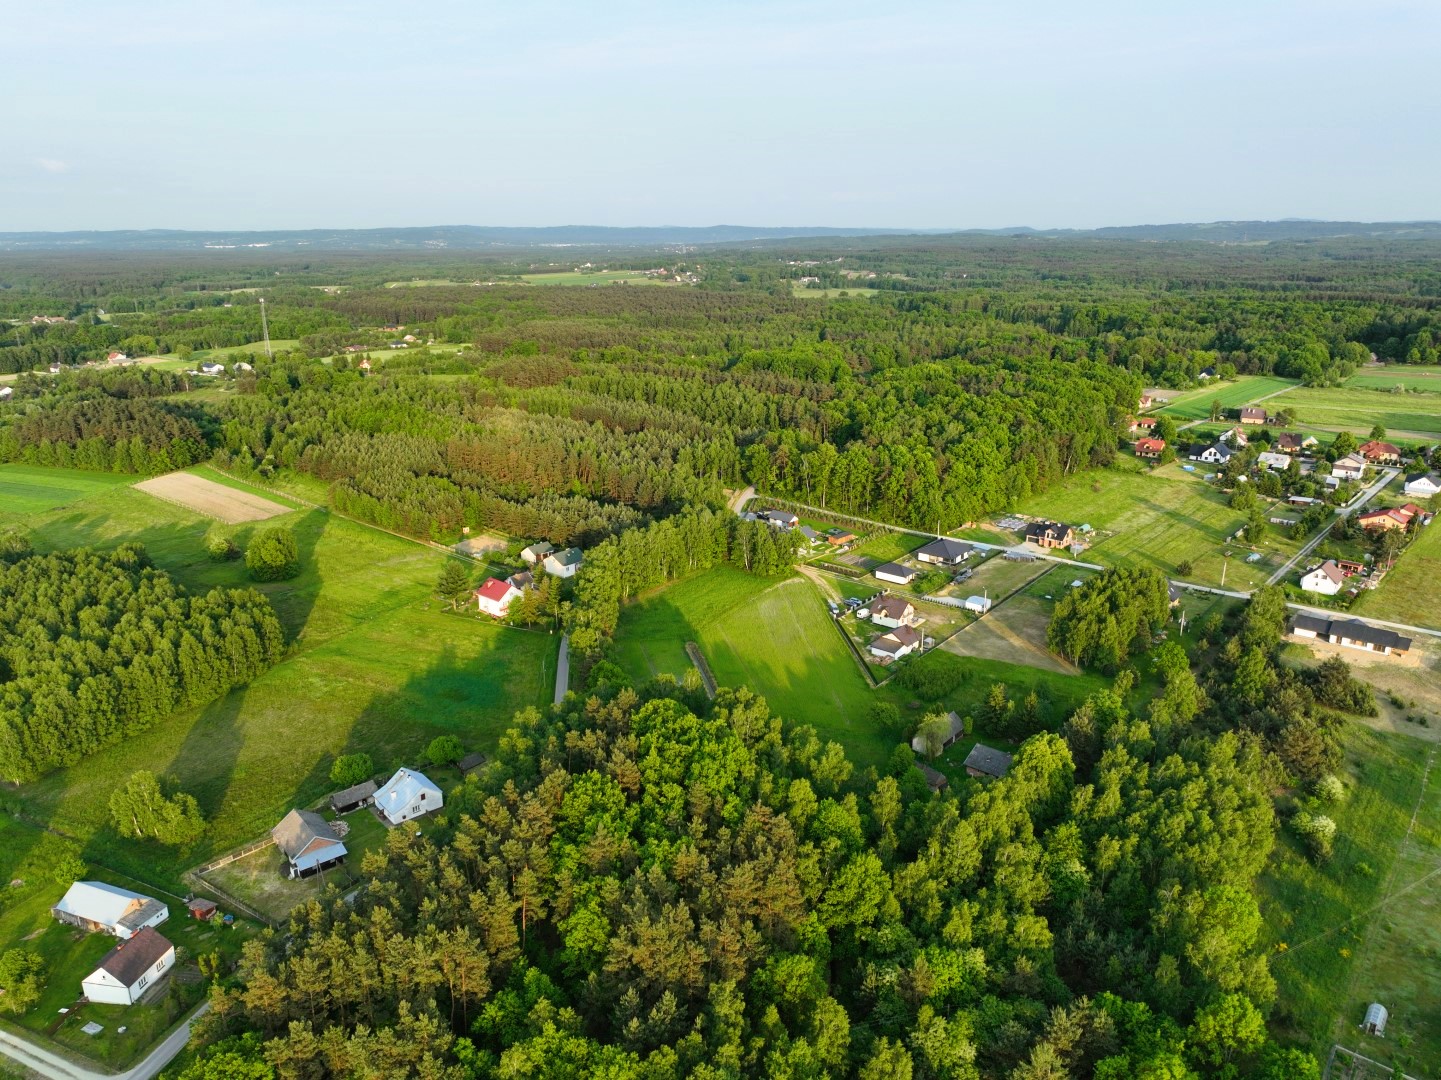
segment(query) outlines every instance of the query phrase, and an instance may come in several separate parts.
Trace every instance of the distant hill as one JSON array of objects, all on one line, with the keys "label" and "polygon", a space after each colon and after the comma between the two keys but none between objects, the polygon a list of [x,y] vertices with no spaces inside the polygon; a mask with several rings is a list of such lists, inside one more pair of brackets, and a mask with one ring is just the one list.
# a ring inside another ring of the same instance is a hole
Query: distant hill
[{"label": "distant hill", "polygon": [[356,252],[486,251],[574,247],[598,248],[696,246],[791,240],[881,236],[976,236],[1235,243],[1315,240],[1349,236],[1402,239],[1441,239],[1441,221],[1391,222],[1372,223],[1283,220],[1116,226],[1089,230],[1016,228],[959,230],[942,228],[918,230],[883,228],[717,226],[701,227],[615,227],[587,226],[521,227],[454,226],[256,231],[143,230],[0,233],[0,251],[68,251],[131,252],[203,251]]}]

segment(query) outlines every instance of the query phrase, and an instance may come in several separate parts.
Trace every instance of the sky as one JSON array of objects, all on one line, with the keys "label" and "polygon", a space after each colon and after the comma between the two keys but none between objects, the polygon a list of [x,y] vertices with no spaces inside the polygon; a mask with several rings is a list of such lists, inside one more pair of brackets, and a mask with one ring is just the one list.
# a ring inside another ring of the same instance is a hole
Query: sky
[{"label": "sky", "polygon": [[1441,218],[1441,2],[1431,0],[1252,0],[949,2],[794,0],[685,2],[431,0],[415,3],[261,1],[221,6],[154,0],[62,0],[7,8],[0,80],[0,231],[144,228],[237,229],[354,228],[418,225],[713,225],[936,228],[1069,227],[1292,217],[1379,221]]}]

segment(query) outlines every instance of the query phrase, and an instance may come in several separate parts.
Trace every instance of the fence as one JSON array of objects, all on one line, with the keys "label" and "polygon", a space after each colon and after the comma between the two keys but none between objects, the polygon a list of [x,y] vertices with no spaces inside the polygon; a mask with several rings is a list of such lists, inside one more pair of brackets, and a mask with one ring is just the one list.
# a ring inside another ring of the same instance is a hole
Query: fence
[{"label": "fence", "polygon": [[230,852],[211,862],[197,868],[192,872],[202,876],[215,870],[230,864],[255,852],[274,845],[274,839],[268,836]]}]

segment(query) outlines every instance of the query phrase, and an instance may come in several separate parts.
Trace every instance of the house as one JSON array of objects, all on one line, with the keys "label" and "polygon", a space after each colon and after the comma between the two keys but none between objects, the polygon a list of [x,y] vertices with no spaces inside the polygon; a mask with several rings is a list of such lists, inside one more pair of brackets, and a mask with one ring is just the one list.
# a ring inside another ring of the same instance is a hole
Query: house
[{"label": "house", "polygon": [[1129,426],[1129,432],[1134,433],[1141,431],[1150,431],[1157,425],[1158,421],[1156,417],[1146,416],[1132,419]]},{"label": "house", "polygon": [[369,357],[362,357],[358,365],[359,370],[369,372],[372,366]]},{"label": "house", "polygon": [[1166,443],[1164,439],[1145,437],[1137,440],[1134,445],[1134,450],[1137,457],[1151,459],[1159,458],[1166,447]]},{"label": "house", "polygon": [[13,395],[13,387],[7,385],[7,386],[0,387],[0,400],[7,399]]},{"label": "house", "polygon": [[89,1002],[119,1005],[132,1005],[175,965],[175,946],[153,929],[146,928],[129,940],[120,944],[103,958],[97,968],[81,982],[83,995]]},{"label": "house", "polygon": [[1343,480],[1361,480],[1364,474],[1365,462],[1359,454],[1354,453],[1344,456],[1332,464],[1331,476]]},{"label": "house", "polygon": [[1233,449],[1243,449],[1249,445],[1249,438],[1242,427],[1235,427],[1225,432],[1219,437],[1221,441],[1228,443]]},{"label": "house", "polygon": [[1270,470],[1284,470],[1289,467],[1292,459],[1285,454],[1263,451],[1258,456],[1257,460],[1258,464]]},{"label": "house", "polygon": [[108,933],[122,940],[128,940],[144,929],[159,925],[168,919],[168,907],[153,898],[99,881],[77,881],[72,884],[63,897],[51,910],[52,916],[60,922],[79,927],[87,931]]},{"label": "house", "polygon": [[854,542],[857,538],[855,534],[840,528],[833,528],[826,531],[825,536],[827,543],[833,546],[840,546]]},{"label": "house", "polygon": [[500,619],[505,616],[512,601],[522,595],[521,591],[510,583],[492,577],[487,579],[474,593],[479,611]]},{"label": "house", "polygon": [[1300,577],[1300,586],[1303,591],[1318,593],[1324,595],[1333,595],[1339,591],[1346,576],[1334,560],[1329,560]]},{"label": "house", "polygon": [[462,775],[468,774],[486,763],[488,759],[483,752],[471,752],[460,759],[456,766]]},{"label": "house", "polygon": [[875,577],[881,580],[897,584],[908,584],[917,576],[918,571],[893,562],[888,562],[878,566],[872,571]]},{"label": "house", "polygon": [[780,510],[764,510],[757,513],[757,519],[765,522],[776,528],[791,529],[799,525],[799,518],[795,514]]},{"label": "house", "polygon": [[797,531],[801,534],[808,544],[815,544],[821,540],[821,534],[810,527],[802,525]]},{"label": "house", "polygon": [[551,544],[543,541],[528,546],[521,551],[520,555],[523,561],[529,565],[534,565],[556,550]]},{"label": "house", "polygon": [[927,785],[933,793],[937,793],[948,786],[948,778],[942,773],[927,765],[918,763],[917,767],[925,778]]},{"label": "house", "polygon": [[252,372],[254,369],[252,365],[243,361],[238,361],[233,366],[233,370],[238,373]]},{"label": "house", "polygon": [[889,628],[893,628],[908,624],[915,614],[915,610],[912,604],[899,596],[888,595],[880,598],[871,605],[871,620],[874,624]]},{"label": "house", "polygon": [[914,551],[915,558],[920,562],[946,566],[954,566],[959,564],[971,555],[975,549],[972,545],[947,538],[939,538]]},{"label": "house", "polygon": [[347,850],[341,838],[319,814],[293,808],[271,832],[275,844],[287,860],[287,877],[303,878],[337,864],[345,858]]},{"label": "house", "polygon": [[[956,712],[952,711],[945,714],[949,725],[947,733],[942,742],[941,749],[949,748],[964,735],[964,722]],[[911,749],[918,754],[925,754],[927,750],[923,738],[918,734],[911,741]]]},{"label": "house", "polygon": [[1195,459],[1211,464],[1225,464],[1233,455],[1232,448],[1225,443],[1219,441],[1201,452]]},{"label": "house", "polygon": [[1197,377],[1200,381],[1207,382],[1211,379],[1217,376],[1216,368],[1209,366],[1199,371]]},{"label": "house", "polygon": [[199,369],[199,373],[206,376],[222,376],[225,372],[225,365],[218,363],[203,363]]},{"label": "house", "polygon": [[1047,521],[1040,521],[1028,525],[1025,531],[1026,540],[1043,548],[1058,548],[1067,546],[1072,543],[1074,536],[1072,528],[1068,525],[1059,522]]},{"label": "house", "polygon": [[506,583],[510,585],[517,590],[523,592],[527,589],[533,589],[536,587],[533,573],[529,571],[522,571],[511,575],[505,579]]},{"label": "house", "polygon": [[989,611],[993,603],[987,596],[978,596],[974,595],[967,598],[964,603],[965,610],[979,614],[984,614]]},{"label": "house", "polygon": [[1441,493],[1441,474],[1433,472],[1418,472],[1407,476],[1403,491],[1408,496],[1429,498]]},{"label": "house", "polygon": [[1389,507],[1391,508],[1378,509],[1359,514],[1356,519],[1359,526],[1364,530],[1370,532],[1378,532],[1388,530],[1404,531],[1411,523],[1415,516],[1415,512],[1406,507]]},{"label": "house", "polygon": [[218,905],[213,901],[198,897],[194,897],[186,902],[187,909],[192,918],[202,921],[209,921],[218,913]]},{"label": "house", "polygon": [[1268,413],[1264,408],[1253,406],[1244,406],[1239,411],[1239,417],[1242,424],[1264,425],[1267,421]]},{"label": "house", "polygon": [[115,364],[123,364],[129,361],[128,355],[120,351],[112,351],[107,354],[106,359],[108,363]]},{"label": "house", "polygon": [[402,767],[383,787],[375,797],[374,804],[383,819],[392,826],[440,809],[443,805],[443,794],[435,784],[422,774]]},{"label": "house", "polygon": [[543,559],[543,565],[546,572],[557,577],[568,578],[573,577],[580,567],[582,562],[582,551],[578,548],[573,547],[549,554]]},{"label": "house", "polygon": [[1332,644],[1390,656],[1406,655],[1413,641],[1388,629],[1372,626],[1357,620],[1340,619],[1334,620],[1321,616],[1298,614],[1293,621],[1290,633],[1297,638],[1320,640]]},{"label": "house", "polygon": [[1158,396],[1150,391],[1141,393],[1139,400],[1139,408],[1143,410],[1152,407],[1158,401]]},{"label": "house", "polygon": [[1317,440],[1312,436],[1307,436],[1292,432],[1280,432],[1275,438],[1273,445],[1277,450],[1290,454],[1300,454],[1319,445]]},{"label": "house", "polygon": [[968,774],[973,777],[989,777],[996,778],[1003,777],[1011,766],[1013,755],[978,743],[972,749],[965,760],[964,765]]},{"label": "house", "polygon": [[1388,465],[1395,466],[1401,463],[1401,451],[1399,447],[1386,442],[1375,440],[1371,440],[1360,445],[1357,452],[1362,456],[1367,463],[1374,465]]},{"label": "house", "polygon": [[900,626],[873,640],[869,646],[869,651],[881,660],[894,660],[908,655],[922,645],[922,634],[910,626]]},{"label": "house", "polygon": [[333,812],[340,814],[349,813],[370,804],[377,788],[376,783],[372,780],[368,780],[350,787],[334,794],[330,798],[330,804]]}]

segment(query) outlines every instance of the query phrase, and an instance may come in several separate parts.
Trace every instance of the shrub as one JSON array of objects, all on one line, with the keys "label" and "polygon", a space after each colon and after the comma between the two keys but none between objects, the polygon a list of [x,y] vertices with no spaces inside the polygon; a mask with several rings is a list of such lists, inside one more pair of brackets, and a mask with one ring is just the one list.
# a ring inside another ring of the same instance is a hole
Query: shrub
[{"label": "shrub", "polygon": [[1338,803],[1344,800],[1346,793],[1344,785],[1340,779],[1333,774],[1328,773],[1319,778],[1315,785],[1315,793],[1318,799],[1328,803]]},{"label": "shrub", "polygon": [[933,650],[897,674],[896,679],[901,685],[927,700],[936,701],[948,695],[965,681],[967,674],[962,658],[954,654],[938,650]]},{"label": "shrub", "polygon": [[1193,563],[1189,560],[1184,560],[1176,564],[1175,569],[1177,576],[1185,578],[1191,576],[1194,570]]},{"label": "shrub", "polygon": [[39,1000],[43,988],[46,966],[42,957],[36,952],[26,949],[11,949],[0,957],[0,1011],[18,1013],[24,1012]]},{"label": "shrub", "polygon": [[349,787],[363,782],[371,777],[375,772],[375,767],[372,759],[368,753],[356,753],[339,756],[332,765],[330,772],[331,781],[343,787]]},{"label": "shrub", "polygon": [[239,557],[240,553],[228,536],[216,535],[207,539],[206,548],[209,559],[214,562],[225,562]]},{"label": "shrub", "polygon": [[1335,834],[1337,830],[1335,821],[1328,816],[1301,811],[1293,817],[1291,825],[1317,861],[1328,859],[1332,853]]},{"label": "shrub", "polygon": [[435,764],[450,764],[459,760],[464,754],[464,747],[454,735],[441,735],[434,738],[429,744],[426,751],[428,759]]},{"label": "shrub", "polygon": [[113,792],[109,804],[113,826],[123,836],[137,838],[152,838],[164,844],[178,846],[192,843],[204,831],[205,823],[195,799],[182,791],[168,797],[163,791],[157,778],[148,770],[140,770],[131,775],[124,785]]},{"label": "shrub", "polygon": [[247,568],[252,579],[258,581],[276,581],[294,578],[299,572],[299,555],[295,539],[290,531],[279,527],[273,527],[260,532],[247,547],[245,555]]}]

